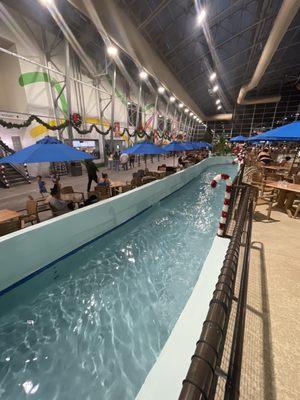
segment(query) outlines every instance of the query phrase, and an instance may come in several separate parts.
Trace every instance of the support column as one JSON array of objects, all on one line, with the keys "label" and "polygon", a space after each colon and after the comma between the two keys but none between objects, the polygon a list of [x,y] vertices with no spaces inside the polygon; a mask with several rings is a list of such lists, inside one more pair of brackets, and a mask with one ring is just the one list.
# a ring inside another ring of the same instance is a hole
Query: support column
[{"label": "support column", "polygon": [[188,119],[187,113],[186,115],[183,128],[183,132],[185,133],[186,126],[187,122],[187,117]]},{"label": "support column", "polygon": [[182,117],[183,113],[181,111],[179,122],[179,126],[178,133],[180,133],[180,130],[182,121]]},{"label": "support column", "polygon": [[155,100],[154,111],[152,125],[152,140],[154,144],[154,131],[157,127],[157,112],[158,100],[158,96],[157,94]]},{"label": "support column", "polygon": [[164,124],[163,129],[165,132],[167,124],[167,119],[169,107],[169,103],[170,103],[168,100],[167,105],[164,118]]},{"label": "support column", "polygon": [[[139,88],[138,101],[137,108],[136,125],[136,132],[138,129],[139,125],[139,121],[140,109],[141,103],[142,87],[142,82],[140,82]],[[137,143],[137,133],[135,133],[135,143]]]},{"label": "support column", "polygon": [[190,133],[191,119],[189,119],[187,130],[187,138],[190,139]]},{"label": "support column", "polygon": [[[51,71],[47,70],[48,79],[49,83],[49,88],[51,103],[52,110],[56,121],[56,125],[60,125],[60,120],[58,116],[57,104],[57,100],[55,100],[55,95],[51,78],[50,72]],[[50,58],[50,54],[49,54],[46,35],[44,30],[42,30],[42,40],[44,61],[46,66],[49,67]],[[62,130],[60,130],[55,132],[57,132],[57,138],[62,141]]]},{"label": "support column", "polygon": [[252,118],[251,123],[250,130],[249,134],[251,138],[252,135],[252,133],[254,118],[256,109],[256,105],[255,103],[253,110]]},{"label": "support column", "polygon": [[113,70],[112,89],[112,95],[111,114],[111,129],[112,127],[110,134],[110,151],[113,151],[113,135],[114,131],[115,107],[115,100],[116,82],[116,65],[114,61],[113,64]]},{"label": "support column", "polygon": [[[67,118],[71,118],[72,109],[71,102],[71,96],[70,75],[70,48],[69,43],[66,39],[65,42],[65,59],[66,57],[65,64],[65,82],[66,88],[67,106],[67,110],[68,114]],[[72,141],[73,137],[72,127],[70,124],[67,129],[68,129],[68,139]]]},{"label": "support column", "polygon": [[[173,118],[172,122],[171,131],[173,131],[174,127],[174,123],[176,116],[177,112],[176,105],[174,105],[175,109],[174,111]],[[172,132],[171,133],[172,136]]]}]

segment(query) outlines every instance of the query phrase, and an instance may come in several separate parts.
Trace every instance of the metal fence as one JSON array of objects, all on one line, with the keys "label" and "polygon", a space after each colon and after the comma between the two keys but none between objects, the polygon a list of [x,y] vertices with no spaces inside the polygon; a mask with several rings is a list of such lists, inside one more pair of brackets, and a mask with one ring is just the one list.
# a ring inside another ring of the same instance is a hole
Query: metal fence
[{"label": "metal fence", "polygon": [[[225,258],[218,279],[204,324],[187,374],[179,397],[180,400],[211,400],[215,398],[217,384],[219,377],[228,324],[233,301],[238,267],[241,263],[239,294],[237,300],[237,309],[233,336],[231,346],[231,353],[228,371],[223,371],[222,375],[226,380],[224,399],[229,400],[238,399],[243,347],[248,280],[249,258],[251,240],[253,205],[251,188],[247,185],[242,184],[243,169],[235,182],[233,199],[230,210],[231,219],[235,221],[233,231]],[[243,233],[246,237],[246,246],[243,255],[243,263],[240,262],[240,251]]]}]

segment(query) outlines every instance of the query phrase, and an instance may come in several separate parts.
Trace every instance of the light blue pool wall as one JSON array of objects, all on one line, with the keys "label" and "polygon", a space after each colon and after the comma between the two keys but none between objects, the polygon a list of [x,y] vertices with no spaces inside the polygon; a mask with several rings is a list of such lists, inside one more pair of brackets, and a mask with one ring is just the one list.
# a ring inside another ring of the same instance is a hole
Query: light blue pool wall
[{"label": "light blue pool wall", "polygon": [[120,225],[164,198],[181,188],[197,176],[208,167],[220,164],[220,173],[222,172],[221,164],[232,163],[232,157],[211,157],[187,169],[157,181],[95,204],[58,217],[10,234],[0,238],[0,292],[14,284],[80,247]]}]

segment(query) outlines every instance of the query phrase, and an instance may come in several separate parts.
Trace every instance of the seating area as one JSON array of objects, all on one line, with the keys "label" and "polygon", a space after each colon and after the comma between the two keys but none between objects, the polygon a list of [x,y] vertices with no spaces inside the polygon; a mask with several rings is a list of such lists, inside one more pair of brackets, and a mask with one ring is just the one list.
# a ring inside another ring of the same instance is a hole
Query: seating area
[{"label": "seating area", "polygon": [[[57,210],[49,201],[51,195],[49,191],[41,196],[37,191],[28,191],[28,195],[22,193],[22,200],[14,208],[15,200],[12,194],[12,200],[8,202],[7,207],[0,209],[0,237],[13,232],[72,211],[73,210],[110,198],[129,191],[133,189],[166,177],[182,169],[182,166],[174,166],[174,157],[172,156],[159,160],[154,160],[148,167],[142,168],[141,165],[131,170],[117,172],[104,170],[111,176],[110,185],[106,187],[96,185],[92,186],[89,192],[84,191],[87,178],[85,175],[80,178],[73,178],[64,176],[59,179],[59,200],[61,204],[67,206]],[[184,169],[203,159],[203,153],[195,152],[193,157],[190,152],[185,158],[190,161],[185,163]],[[52,180],[45,179],[47,188],[53,186]],[[10,188],[9,192],[18,192],[22,187],[17,188]],[[26,189],[31,187],[25,186],[22,189]],[[21,207],[17,206],[21,203]],[[176,164],[178,164],[177,157]]]},{"label": "seating area", "polygon": [[[293,150],[290,154],[284,156],[278,149],[274,150],[271,148],[269,152],[272,160],[272,162],[266,165],[257,160],[259,153],[259,148],[249,149],[247,150],[245,170],[245,181],[257,189],[257,194],[255,206],[266,204],[268,205],[267,214],[267,220],[271,220],[271,213],[274,208],[279,209],[286,213],[290,218],[297,218],[300,211],[300,160]],[[283,157],[294,161],[282,162]]]}]

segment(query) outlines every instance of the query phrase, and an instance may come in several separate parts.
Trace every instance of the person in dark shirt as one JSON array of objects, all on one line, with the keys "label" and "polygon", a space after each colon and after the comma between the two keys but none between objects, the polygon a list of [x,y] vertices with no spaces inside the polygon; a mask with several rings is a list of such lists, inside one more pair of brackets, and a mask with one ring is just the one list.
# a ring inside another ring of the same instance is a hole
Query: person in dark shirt
[{"label": "person in dark shirt", "polygon": [[97,172],[98,168],[92,160],[88,159],[89,160],[85,160],[85,164],[87,171],[88,175],[88,179],[87,192],[90,192],[90,190],[92,182],[93,180],[96,184],[98,183],[98,179]]},{"label": "person in dark shirt", "polygon": [[120,170],[120,152],[118,151],[117,150],[114,154],[113,158],[114,162],[114,168],[116,172],[119,172]]}]

